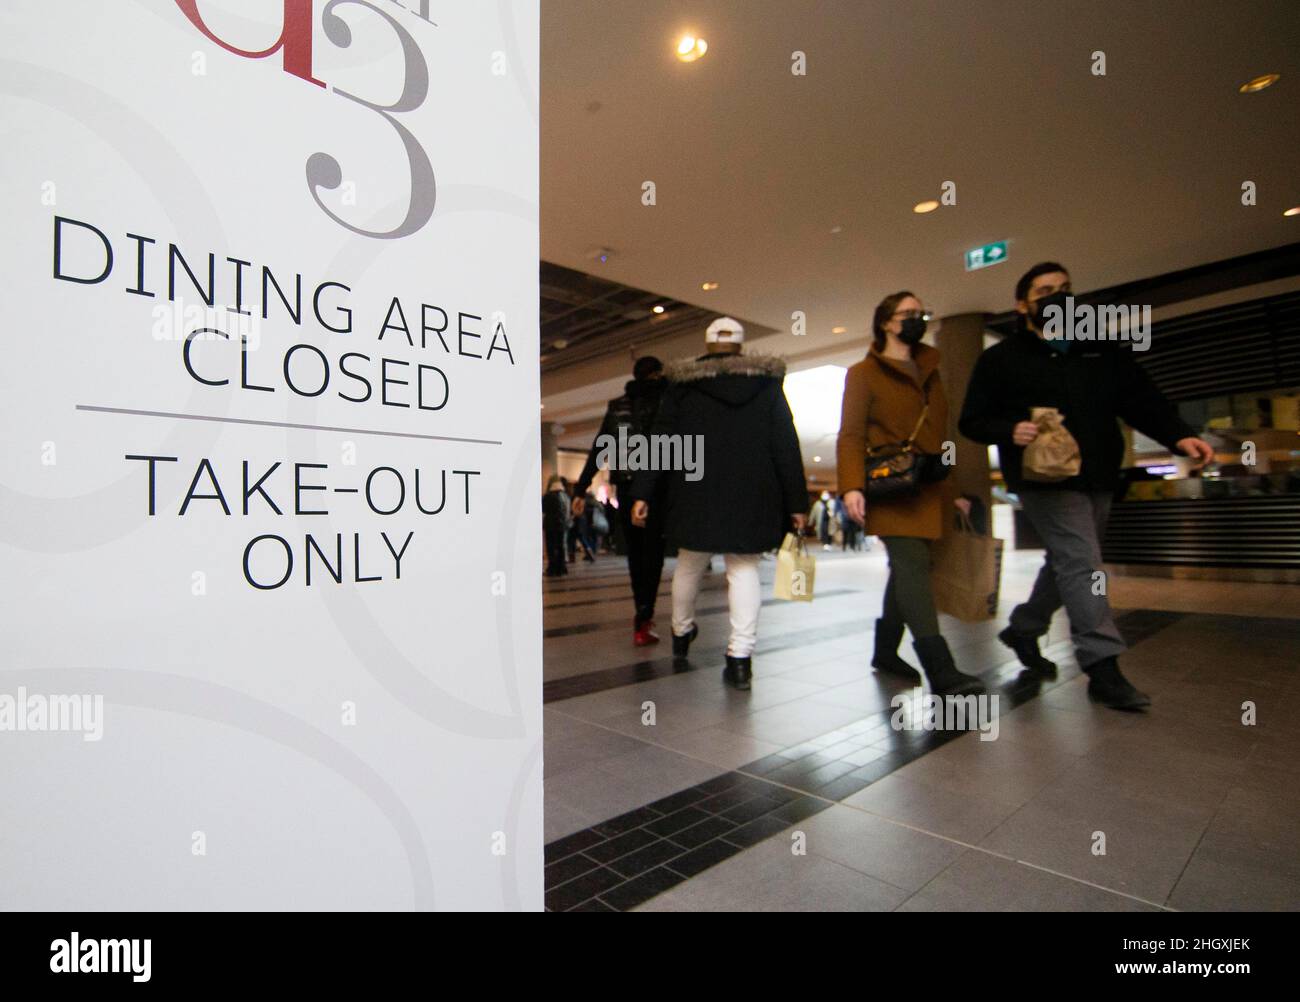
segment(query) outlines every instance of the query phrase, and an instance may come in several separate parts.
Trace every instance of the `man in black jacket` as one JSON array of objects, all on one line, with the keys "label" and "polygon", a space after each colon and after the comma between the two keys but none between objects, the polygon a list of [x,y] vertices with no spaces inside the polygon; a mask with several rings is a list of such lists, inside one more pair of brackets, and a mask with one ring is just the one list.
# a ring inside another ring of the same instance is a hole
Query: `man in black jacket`
[{"label": "man in black jacket", "polygon": [[635,603],[633,643],[638,647],[659,642],[654,628],[655,606],[661,578],[665,549],[661,520],[657,515],[644,526],[633,525],[631,516],[632,502],[630,491],[633,472],[617,461],[617,450],[609,448],[622,434],[624,441],[634,435],[648,436],[658,410],[664,384],[662,377],[663,365],[657,357],[643,356],[634,363],[633,379],[625,384],[624,395],[611,400],[578,482],[574,513],[582,515],[586,506],[585,496],[599,468],[602,455],[609,456],[609,479],[618,492],[619,512]]},{"label": "man in black jacket", "polygon": [[651,437],[681,449],[697,442],[701,447],[694,468],[644,469],[635,476],[632,487],[634,523],[641,524],[662,504],[667,539],[679,548],[672,589],[674,658],[683,663],[697,631],[695,605],[701,580],[714,553],[725,554],[731,629],[723,680],[739,689],[749,689],[760,606],[759,561],[762,553],[778,547],[791,524],[801,533],[806,520],[807,492],[798,437],[783,389],[785,362],[775,357],[742,355],[743,327],[732,318],[719,318],[708,327],[706,356],[672,365],[664,372],[669,382]]},{"label": "man in black jacket", "polygon": [[[1120,672],[1117,655],[1126,650],[1106,598],[1100,546],[1125,449],[1119,419],[1175,452],[1193,457],[1197,469],[1213,458],[1213,451],[1178,414],[1123,345],[1105,341],[1074,341],[1043,336],[1055,307],[1065,310],[1072,290],[1068,273],[1062,265],[1048,261],[1032,268],[1016,284],[1016,308],[1022,319],[1021,330],[982,353],[972,374],[959,423],[960,432],[973,440],[998,446],[1002,472],[1009,486],[1019,495],[1024,513],[1047,547],[1047,557],[1027,601],[1016,607],[999,639],[1015,651],[1023,665],[1042,674],[1054,675],[1055,665],[1040,653],[1037,639],[1047,631],[1053,612],[1065,605],[1079,663],[1089,677],[1089,696],[1110,707],[1133,710],[1150,705],[1150,698],[1136,689]],[[1080,448],[1080,474],[1052,483],[1026,481],[1022,468],[1024,448],[1038,436],[1038,426],[1029,418],[1033,407],[1055,407]]]}]

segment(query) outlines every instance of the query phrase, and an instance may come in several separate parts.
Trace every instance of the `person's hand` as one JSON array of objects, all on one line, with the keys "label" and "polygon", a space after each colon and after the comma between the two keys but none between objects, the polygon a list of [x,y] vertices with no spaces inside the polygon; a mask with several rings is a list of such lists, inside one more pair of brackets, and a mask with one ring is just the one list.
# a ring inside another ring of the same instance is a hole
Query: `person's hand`
[{"label": "person's hand", "polygon": [[860,490],[851,490],[842,498],[846,515],[857,524],[865,526],[865,495]]},{"label": "person's hand", "polygon": [[1196,437],[1189,437],[1179,440],[1176,444],[1178,450],[1193,459],[1192,469],[1200,469],[1214,459],[1214,449],[1208,442]]},{"label": "person's hand", "polygon": [[638,527],[644,528],[646,524],[649,510],[647,502],[641,500],[633,501],[631,516],[632,523]]},{"label": "person's hand", "polygon": [[965,516],[969,518],[972,508],[971,502],[968,498],[962,497],[954,498],[954,506]]},{"label": "person's hand", "polygon": [[802,535],[807,524],[807,517],[801,513],[793,513],[791,518],[796,535]]},{"label": "person's hand", "polygon": [[572,502],[572,514],[575,516],[581,516],[585,507],[585,500],[581,497],[577,497]]},{"label": "person's hand", "polygon": [[1031,421],[1021,421],[1014,426],[1013,433],[1013,443],[1023,447],[1034,441],[1038,436],[1039,432],[1037,424]]}]

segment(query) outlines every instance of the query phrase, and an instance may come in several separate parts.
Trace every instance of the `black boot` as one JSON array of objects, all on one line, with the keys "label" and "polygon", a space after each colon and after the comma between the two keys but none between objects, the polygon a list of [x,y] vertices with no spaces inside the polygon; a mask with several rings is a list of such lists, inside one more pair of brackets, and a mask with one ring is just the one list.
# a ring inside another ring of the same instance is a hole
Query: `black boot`
[{"label": "black boot", "polygon": [[984,687],[979,679],[962,673],[957,669],[946,641],[940,634],[914,641],[914,648],[921,662],[933,694],[938,695],[961,695],[982,692]]},{"label": "black boot", "polygon": [[902,623],[881,618],[876,621],[874,653],[871,664],[876,671],[900,678],[913,685],[920,685],[922,676],[896,653],[905,629]]},{"label": "black boot", "polygon": [[1135,688],[1120,672],[1117,657],[1111,656],[1084,668],[1089,677],[1088,694],[1090,698],[1111,708],[1123,710],[1138,710],[1152,705],[1149,696]]},{"label": "black boot", "polygon": [[724,681],[735,688],[744,691],[750,690],[751,686],[752,669],[750,657],[734,657],[726,654],[726,666],[723,673]]},{"label": "black boot", "polygon": [[1041,676],[1054,679],[1058,673],[1056,664],[1042,655],[1039,649],[1036,636],[1017,633],[1009,626],[998,634],[998,638],[1003,644],[1012,649],[1023,666]]},{"label": "black boot", "polygon": [[698,634],[698,625],[693,623],[689,632],[683,636],[673,635],[672,640],[672,649],[674,661],[679,662],[687,661],[689,646]]}]

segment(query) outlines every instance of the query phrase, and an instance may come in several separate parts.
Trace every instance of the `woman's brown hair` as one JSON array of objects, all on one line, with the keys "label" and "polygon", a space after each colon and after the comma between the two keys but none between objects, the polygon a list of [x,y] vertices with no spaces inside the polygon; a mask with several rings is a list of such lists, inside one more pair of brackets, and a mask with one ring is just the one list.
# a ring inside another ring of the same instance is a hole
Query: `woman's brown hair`
[{"label": "woman's brown hair", "polygon": [[883,349],[887,337],[883,327],[892,317],[900,302],[907,298],[916,298],[912,292],[904,290],[886,296],[877,306],[873,316],[872,325],[873,345],[878,350]]}]

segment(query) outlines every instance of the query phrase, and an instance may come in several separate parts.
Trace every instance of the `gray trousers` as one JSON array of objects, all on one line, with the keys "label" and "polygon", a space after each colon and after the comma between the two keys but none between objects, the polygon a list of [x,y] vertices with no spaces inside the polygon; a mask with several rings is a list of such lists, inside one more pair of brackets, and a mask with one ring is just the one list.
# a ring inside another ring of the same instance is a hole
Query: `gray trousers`
[{"label": "gray trousers", "polygon": [[1010,626],[1015,633],[1037,637],[1047,632],[1054,612],[1065,605],[1079,666],[1086,668],[1103,659],[1117,655],[1128,649],[1116,627],[1106,594],[1106,579],[1095,575],[1101,570],[1101,545],[1112,500],[1110,492],[1087,492],[1071,490],[1027,488],[1019,493],[1024,513],[1046,546],[1047,556],[1028,599],[1011,611]]}]

